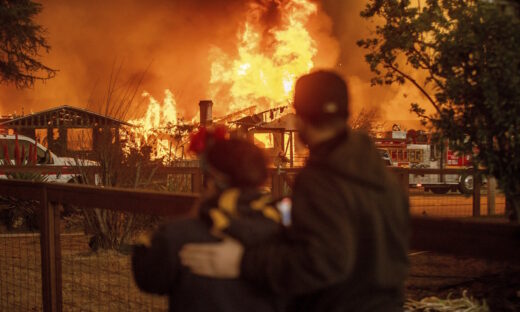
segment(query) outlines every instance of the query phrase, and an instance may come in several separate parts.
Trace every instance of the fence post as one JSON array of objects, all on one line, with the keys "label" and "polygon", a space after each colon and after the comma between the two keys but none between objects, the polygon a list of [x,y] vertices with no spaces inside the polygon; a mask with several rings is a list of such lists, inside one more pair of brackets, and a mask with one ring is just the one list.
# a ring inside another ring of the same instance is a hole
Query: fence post
[{"label": "fence post", "polygon": [[272,197],[275,198],[281,198],[283,195],[283,187],[282,174],[280,169],[279,168],[275,170],[274,169],[272,176]]},{"label": "fence post", "polygon": [[41,190],[40,205],[41,213],[40,234],[41,256],[42,292],[43,312],[62,312],[62,306],[61,263],[60,230],[60,217],[59,208],[48,202],[46,186],[44,184]]},{"label": "fence post", "polygon": [[496,202],[495,200],[496,196],[496,180],[493,176],[489,176],[487,180],[487,188],[488,186],[487,193],[488,211],[488,215],[493,215],[497,212],[495,210]]},{"label": "fence post", "polygon": [[202,188],[203,180],[202,174],[200,169],[197,169],[196,172],[192,173],[191,177],[192,189],[192,193],[200,193],[202,192]]},{"label": "fence post", "polygon": [[410,188],[409,181],[409,170],[405,169],[402,169],[401,179],[402,183],[406,196],[409,197],[409,192]]},{"label": "fence post", "polygon": [[402,187],[404,192],[407,197],[409,196],[409,178],[410,170],[406,168],[397,167],[395,168],[390,168],[397,177]]},{"label": "fence post", "polygon": [[477,217],[480,216],[480,211],[481,199],[480,195],[481,187],[481,183],[482,179],[480,174],[478,170],[474,170],[473,177],[474,184],[473,187],[473,214],[472,212],[473,217]]}]

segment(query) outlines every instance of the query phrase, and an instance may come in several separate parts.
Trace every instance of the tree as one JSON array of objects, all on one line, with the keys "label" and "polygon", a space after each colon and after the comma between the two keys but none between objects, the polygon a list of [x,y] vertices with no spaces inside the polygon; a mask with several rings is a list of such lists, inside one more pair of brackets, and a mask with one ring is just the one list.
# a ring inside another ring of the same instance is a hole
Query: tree
[{"label": "tree", "polygon": [[484,168],[485,172],[496,177],[507,198],[507,204],[516,220],[520,219],[520,23],[514,7],[503,1],[457,0],[435,0],[417,1],[412,4],[410,0],[372,0],[361,14],[364,18],[381,22],[376,28],[374,37],[358,41],[358,45],[368,50],[365,57],[374,75],[372,84],[411,83],[421,91],[435,111],[429,115],[419,103],[411,103],[411,110],[419,115],[425,124],[430,123],[443,138],[447,138],[454,149],[471,154],[475,165]]},{"label": "tree", "polygon": [[[150,146],[129,146],[125,147],[123,142],[116,138],[119,134],[114,132],[111,126],[101,125],[94,130],[97,132],[96,145],[89,156],[99,164],[99,172],[92,172],[88,166],[77,166],[77,170],[81,173],[82,178],[75,182],[108,187],[120,187],[137,189],[152,188],[156,171],[162,162],[150,160]],[[89,246],[93,251],[104,250],[116,250],[122,252],[128,252],[128,243],[137,232],[156,224],[157,216],[101,209],[94,207],[69,207],[73,211],[81,211],[80,220],[84,225],[86,233],[92,235],[89,241]],[[91,109],[99,111],[103,116],[124,120],[135,104],[135,98],[140,88],[147,71],[134,75],[126,81],[121,80],[123,65],[114,61],[107,87],[105,94],[101,98],[91,97]],[[99,182],[92,178],[95,173],[99,174]],[[87,159],[81,159],[75,163],[81,163]]]},{"label": "tree", "polygon": [[44,81],[54,77],[57,71],[47,66],[38,61],[41,49],[48,53],[50,48],[44,36],[44,29],[32,21],[36,15],[40,13],[42,9],[41,5],[30,0],[0,0],[0,83],[11,83],[20,88],[29,87],[33,86],[36,80]]},{"label": "tree", "polygon": [[355,130],[362,131],[368,133],[370,136],[375,137],[377,133],[383,129],[385,123],[380,119],[380,113],[379,109],[375,108],[367,108],[363,107],[359,113],[351,118],[349,123],[351,128]]}]

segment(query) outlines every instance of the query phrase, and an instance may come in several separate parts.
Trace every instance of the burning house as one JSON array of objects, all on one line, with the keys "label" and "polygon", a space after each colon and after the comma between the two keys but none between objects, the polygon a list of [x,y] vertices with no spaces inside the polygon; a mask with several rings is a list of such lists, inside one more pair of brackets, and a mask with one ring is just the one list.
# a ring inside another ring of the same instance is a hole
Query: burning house
[{"label": "burning house", "polygon": [[113,144],[117,144],[120,140],[119,133],[119,129],[123,126],[132,126],[131,124],[108,116],[104,116],[100,114],[81,108],[65,105],[27,115],[5,119],[0,123],[0,131],[7,133],[14,133],[26,136],[32,138],[55,153],[60,156],[87,156],[101,145],[103,140],[107,140]]},{"label": "burning house", "polygon": [[[177,94],[182,102],[178,104],[173,93],[166,89],[163,102],[157,101],[146,91],[142,95],[150,101],[147,106],[136,107],[135,114],[141,114],[141,108],[147,107],[141,118],[129,119],[127,123],[136,126],[124,128],[121,133],[117,132],[118,139],[131,149],[140,150],[144,147],[150,151],[150,157],[155,160],[161,159],[165,164],[189,158],[186,152],[189,133],[200,124],[205,125],[212,123],[227,125],[237,135],[247,137],[260,146],[264,147],[276,166],[298,166],[306,153],[296,138],[287,104],[293,97],[295,79],[309,72],[317,65],[324,66],[334,63],[333,58],[318,56],[318,47],[322,33],[310,25],[318,22],[319,5],[309,0],[294,1],[274,2],[269,5],[259,2],[252,2],[243,7],[244,15],[237,24],[236,35],[231,48],[223,44],[212,44],[210,49],[204,55],[204,64],[209,60],[210,66],[208,70],[209,80],[206,86],[196,90],[203,96],[214,101],[199,101],[200,119],[193,117],[194,109],[193,102],[186,100],[185,90],[172,80],[172,86],[180,89]],[[48,130],[48,137],[54,138],[56,130]],[[213,115],[222,117],[213,119]],[[95,145],[93,141],[86,145]],[[61,137],[68,135],[61,132]]]},{"label": "burning house", "polygon": [[228,126],[231,131],[231,135],[248,139],[256,145],[264,149],[272,166],[290,167],[302,165],[308,154],[307,148],[298,140],[294,123],[295,114],[290,112],[290,108],[286,105],[255,113],[256,106],[251,106],[220,118],[213,119],[212,115],[213,105],[212,101],[207,100],[199,102],[200,114],[200,125],[204,126],[208,126],[212,124],[222,124]]},{"label": "burning house", "polygon": [[304,162],[308,154],[307,148],[299,141],[294,124],[295,114],[291,113],[288,106],[280,106],[280,107],[267,110],[259,113],[246,116],[231,122],[236,128],[236,132],[252,141],[256,145],[265,149],[272,165],[276,166],[287,167],[301,166]]}]

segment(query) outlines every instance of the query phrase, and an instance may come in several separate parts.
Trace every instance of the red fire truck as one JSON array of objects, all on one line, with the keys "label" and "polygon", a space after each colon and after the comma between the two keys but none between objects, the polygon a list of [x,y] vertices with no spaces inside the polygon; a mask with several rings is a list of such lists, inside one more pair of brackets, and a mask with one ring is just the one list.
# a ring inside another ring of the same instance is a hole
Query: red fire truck
[{"label": "red fire truck", "polygon": [[[378,148],[387,151],[391,159],[392,166],[412,168],[456,168],[460,169],[471,168],[472,164],[469,155],[462,155],[450,149],[448,145],[441,146],[431,142],[431,136],[423,131],[401,131],[394,127],[393,131],[387,132],[375,139],[375,143]],[[427,174],[423,175],[415,174],[410,174],[409,179],[410,187],[424,187],[425,191],[431,191],[437,194],[444,194],[450,191],[459,191],[465,194],[471,193],[473,189],[473,176],[469,174],[447,174],[443,175],[437,174]]]}]

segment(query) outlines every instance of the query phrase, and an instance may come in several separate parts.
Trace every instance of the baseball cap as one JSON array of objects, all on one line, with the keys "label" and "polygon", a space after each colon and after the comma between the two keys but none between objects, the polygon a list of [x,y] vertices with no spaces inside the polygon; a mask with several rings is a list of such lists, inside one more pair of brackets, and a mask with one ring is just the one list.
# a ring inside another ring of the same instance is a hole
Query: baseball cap
[{"label": "baseball cap", "polygon": [[340,118],[346,120],[348,116],[348,95],[346,82],[338,74],[328,71],[317,71],[303,76],[298,79],[295,86],[294,105],[297,114],[304,120],[313,124],[320,124],[331,120]]}]

